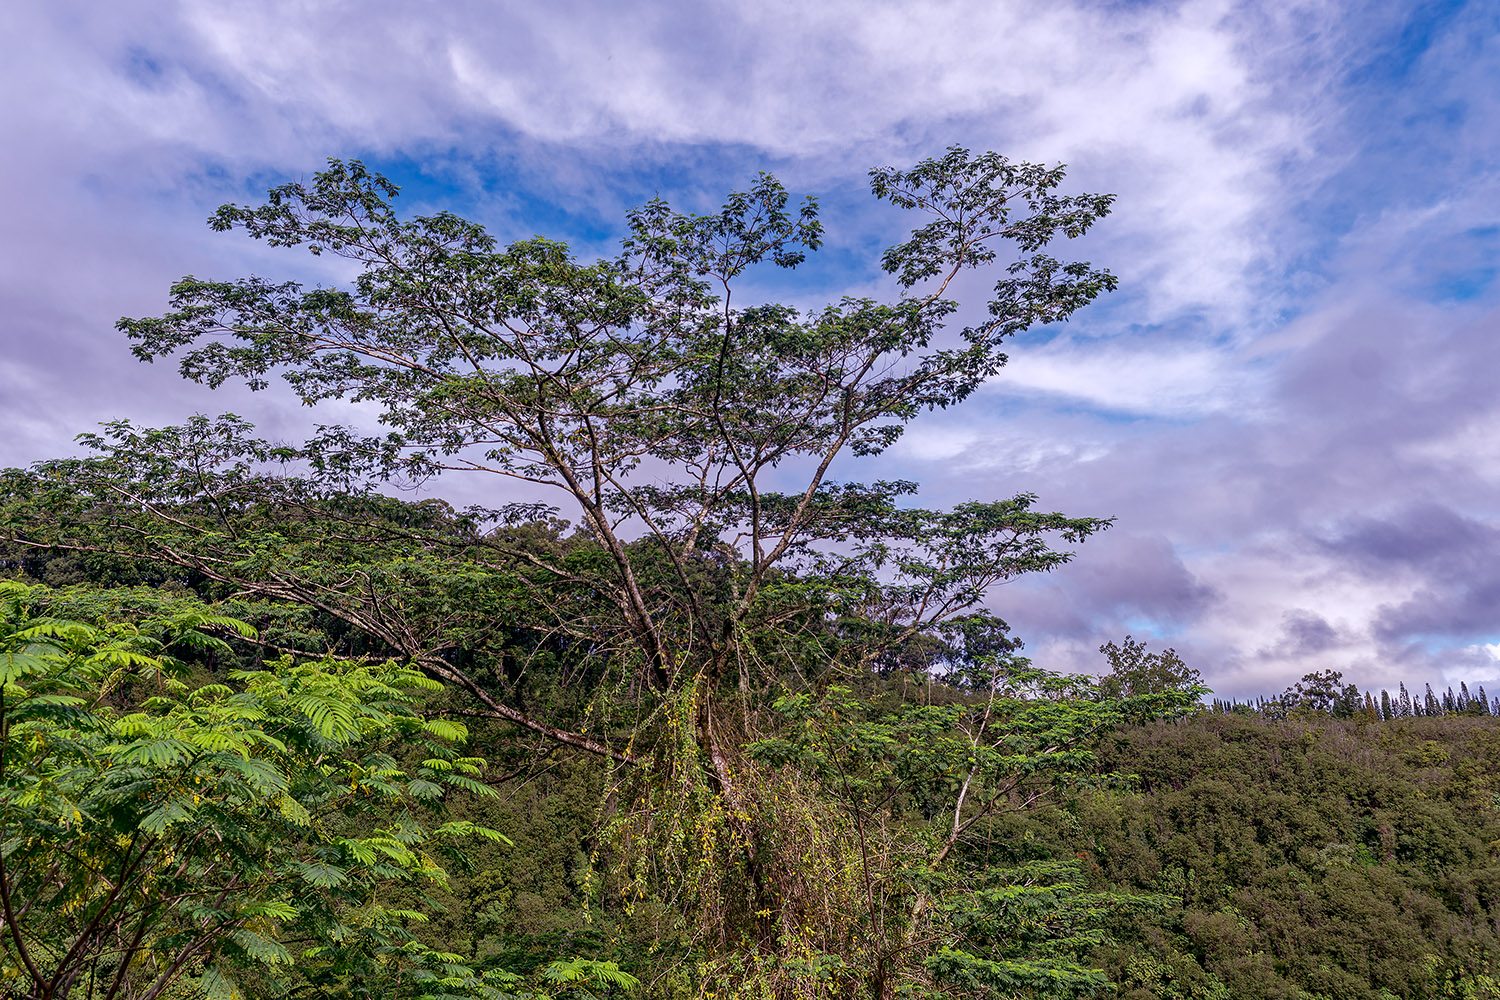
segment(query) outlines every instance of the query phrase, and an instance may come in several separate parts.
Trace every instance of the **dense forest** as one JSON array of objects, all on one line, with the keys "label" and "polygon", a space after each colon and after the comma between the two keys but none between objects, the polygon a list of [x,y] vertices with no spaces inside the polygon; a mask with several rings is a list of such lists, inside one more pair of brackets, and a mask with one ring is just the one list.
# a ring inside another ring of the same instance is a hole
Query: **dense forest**
[{"label": "dense forest", "polygon": [[[1067,787],[1007,803],[973,846],[992,881],[991,947],[1020,959],[1064,952],[1097,976],[1067,986],[1070,995],[1137,997],[1492,997],[1500,986],[1500,724],[1479,712],[1386,720],[1291,700],[1284,695],[1271,710],[1197,710],[1173,721],[1119,722],[1096,739],[1087,768]],[[603,994],[698,995],[706,973],[721,973],[713,953],[649,875],[623,868],[618,773],[596,754],[520,740],[510,725],[478,720],[467,734],[468,758],[443,748],[438,757],[470,762],[485,784],[445,790],[443,800],[414,801],[404,789],[436,776],[411,748],[391,746],[386,786],[364,804],[319,802],[345,839],[353,821],[372,833],[402,815],[451,838],[431,855],[448,870],[443,880],[395,866],[347,889],[346,905],[370,920],[382,888],[390,924],[359,927],[364,943],[343,956],[298,956],[301,983],[271,963],[258,979],[236,968],[246,995],[429,996]],[[42,621],[91,621],[104,641],[130,646],[183,657],[181,676],[197,692],[260,664],[265,648],[229,630],[181,585],[113,587],[76,583],[7,591],[6,641]],[[123,787],[47,790],[81,805],[139,797],[126,815],[138,822],[180,790],[183,774],[211,774],[211,765],[163,758],[161,774],[136,775]],[[318,844],[288,845],[305,830],[279,816],[275,831],[258,830],[245,807],[264,792],[218,788],[226,806],[184,825],[249,837],[281,836],[281,865],[315,864]],[[1104,660],[1102,686],[1193,681],[1180,662],[1128,640]],[[17,870],[71,841],[55,816],[29,853],[13,844],[6,856],[12,886],[53,904],[85,888],[63,881],[35,888]],[[890,673],[871,683],[862,700],[931,703],[933,695],[914,674]],[[802,989],[847,990],[847,968],[827,954],[795,968]],[[122,714],[160,693],[149,670],[103,700]],[[298,871],[256,893],[333,902]],[[274,628],[313,615],[229,601],[225,608]],[[40,940],[68,941],[79,925],[54,910],[28,924]],[[68,560],[11,559],[9,567],[77,581],[81,568]],[[566,678],[534,679],[528,698],[536,704],[567,702]],[[884,821],[926,822],[909,791],[880,811]],[[423,716],[462,717],[464,699],[428,694]],[[228,642],[182,643],[185,630],[205,628]],[[180,918],[159,914],[168,939],[182,938]],[[161,732],[141,730],[133,745],[148,747]],[[1047,995],[1023,985],[1001,995]],[[150,889],[170,899],[159,876]],[[161,995],[193,995],[182,985]],[[399,918],[423,914],[410,929]]]},{"label": "dense forest", "polygon": [[[350,260],[359,274],[345,290],[261,279],[179,281],[165,315],[119,322],[142,361],[174,356],[189,380],[287,386],[303,403],[348,400],[379,414],[380,435],[321,425],[302,443],[269,442],[232,414],[150,429],[121,420],[81,439],[90,454],[0,472],[0,991],[42,998],[655,998],[1500,997],[1500,708],[1482,691],[1367,694],[1335,673],[1310,674],[1275,699],[1209,705],[1197,670],[1130,637],[1102,646],[1098,675],[1062,675],[1033,662],[988,601],[997,583],[1062,567],[1110,518],[1044,512],[1031,494],[925,510],[915,483],[834,478],[888,447],[921,412],[959,404],[1003,364],[1009,337],[1070,316],[1116,283],[1109,271],[1051,255],[1108,213],[1110,196],[1060,193],[1063,172],[958,149],[907,170],[873,170],[872,193],[922,221],[880,260],[897,293],[810,310],[730,303],[748,268],[797,266],[823,242],[818,212],[765,175],[713,215],[682,215],[657,200],[630,214],[620,257],[586,263],[542,237],[501,247],[479,226],[445,213],[402,220],[391,183],[350,162],[213,216],[214,228]],[[392,488],[459,474],[491,482],[494,507],[399,499]],[[944,297],[973,268],[999,274],[980,311]]]}]

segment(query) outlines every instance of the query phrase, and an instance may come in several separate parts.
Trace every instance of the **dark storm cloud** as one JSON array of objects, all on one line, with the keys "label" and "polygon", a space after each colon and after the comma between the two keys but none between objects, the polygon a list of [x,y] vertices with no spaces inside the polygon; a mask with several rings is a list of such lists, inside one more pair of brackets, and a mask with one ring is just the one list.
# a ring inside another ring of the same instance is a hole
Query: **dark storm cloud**
[{"label": "dark storm cloud", "polygon": [[1418,590],[1411,598],[1395,606],[1385,605],[1380,608],[1374,627],[1375,634],[1386,642],[1410,640],[1413,636],[1493,641],[1500,632],[1500,574],[1491,570],[1483,578],[1458,581],[1435,582]]},{"label": "dark storm cloud", "polygon": [[1335,648],[1343,641],[1338,631],[1318,613],[1304,609],[1287,611],[1283,618],[1281,634],[1275,646],[1261,650],[1258,655],[1263,659],[1283,661],[1294,661]]},{"label": "dark storm cloud", "polygon": [[1221,597],[1215,588],[1196,578],[1181,561],[1170,541],[1163,535],[1145,536],[1120,531],[1110,533],[1090,546],[1089,557],[1072,575],[1071,590],[1084,598],[1084,609],[1094,617],[1101,613],[1115,617],[1144,617],[1170,626],[1194,621]]},{"label": "dark storm cloud", "polygon": [[1375,635],[1389,644],[1406,643],[1415,639],[1448,638],[1472,641],[1500,637],[1500,529],[1435,504],[1410,507],[1384,519],[1359,519],[1327,545],[1338,557],[1371,576],[1394,573],[1409,573],[1416,582],[1408,599],[1380,606],[1373,625]]},{"label": "dark storm cloud", "polygon": [[996,594],[998,608],[1028,636],[1087,638],[1097,635],[1101,622],[1151,621],[1170,625],[1191,623],[1220,598],[1216,590],[1190,573],[1166,538],[1113,531],[1086,543],[1083,559],[1044,578],[1019,583]]},{"label": "dark storm cloud", "polygon": [[1337,558],[1372,575],[1389,573],[1393,570],[1415,570],[1425,573],[1449,573],[1456,577],[1471,578],[1485,565],[1500,566],[1500,530],[1435,503],[1424,503],[1405,508],[1387,517],[1359,516],[1340,526],[1336,535],[1323,543],[1328,551]]}]

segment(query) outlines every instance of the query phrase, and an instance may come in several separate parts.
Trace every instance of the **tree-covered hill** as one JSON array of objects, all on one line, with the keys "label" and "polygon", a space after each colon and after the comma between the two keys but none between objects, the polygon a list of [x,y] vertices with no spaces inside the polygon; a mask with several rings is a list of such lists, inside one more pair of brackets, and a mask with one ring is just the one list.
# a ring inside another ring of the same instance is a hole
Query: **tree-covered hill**
[{"label": "tree-covered hill", "polygon": [[[1500,723],[1482,716],[1371,722],[1307,713],[1288,719],[1204,712],[1183,721],[1124,728],[1102,743],[1097,771],[1135,776],[1128,787],[1102,788],[1033,806],[994,827],[994,862],[1006,865],[1076,862],[1079,889],[1154,901],[1121,911],[1106,923],[1113,940],[1092,955],[1113,982],[1101,995],[1128,998],[1367,1000],[1500,997]],[[587,815],[599,789],[584,760],[554,767],[485,816],[526,848],[527,862],[458,878],[439,925],[475,943],[535,962],[563,943],[586,946],[639,971],[682,956],[653,949],[639,922],[606,906],[585,925],[587,853],[598,848]]]},{"label": "tree-covered hill", "polygon": [[1204,713],[1186,722],[1127,729],[1104,743],[1101,764],[1140,775],[1136,792],[1107,791],[1076,802],[1065,844],[1086,857],[1097,877],[1113,886],[1163,892],[1171,901],[1162,911],[1121,921],[1122,946],[1108,961],[1115,978],[1134,998],[1209,995],[1216,980],[1224,997],[1367,997],[1496,996],[1500,951],[1500,727],[1492,718],[1452,717],[1373,722],[1306,713],[1283,719]]},{"label": "tree-covered hill", "polygon": [[[1364,711],[1291,707],[1284,695],[1269,712],[1201,710],[1177,721],[1130,725],[1122,715],[1062,784],[1016,788],[961,846],[949,875],[994,899],[991,946],[1044,955],[1066,940],[1079,968],[1097,967],[1103,975],[1075,983],[1072,994],[1133,998],[1492,998],[1500,957],[1500,720],[1480,714],[1382,719]],[[499,976],[536,976],[564,957],[615,964],[640,978],[643,997],[694,997],[725,952],[683,922],[683,899],[670,894],[679,879],[650,873],[673,855],[647,854],[645,870],[621,820],[631,787],[618,761],[573,747],[550,745],[499,719],[472,719],[471,745],[488,758],[484,780],[500,794],[459,799],[449,806],[452,821],[495,830],[505,841],[476,842],[450,859],[447,883],[388,891],[383,902],[397,912],[423,913],[422,945]],[[921,711],[950,709],[918,676],[897,671],[867,686],[857,699],[804,707],[763,752],[820,755],[864,789],[886,788],[887,803],[867,812],[837,786],[799,785],[804,804],[781,816],[816,815],[829,825],[830,869],[804,855],[810,871],[857,870],[856,856],[838,853],[842,836],[873,820],[887,829],[872,845],[892,864],[930,829],[934,791],[853,748],[863,739],[881,754],[906,744],[902,726],[923,728]],[[183,589],[81,587],[30,591],[36,609],[100,621],[138,621],[174,623],[179,632],[209,612]],[[1009,740],[1042,720],[1056,700],[1191,684],[1197,676],[1172,654],[1154,654],[1130,639],[1107,647],[1102,693],[1034,692],[1031,707],[1010,704]],[[255,644],[232,634],[200,651],[172,648],[194,664],[191,687],[211,686],[255,660]],[[573,712],[568,672],[537,677],[526,695],[539,710]],[[241,600],[225,606],[271,625],[313,627],[306,611]],[[951,933],[976,933],[955,896],[947,895]],[[66,571],[117,577],[126,570],[113,564]],[[857,929],[872,913],[857,906],[840,914]],[[129,686],[111,694],[115,713],[129,709]],[[451,691],[436,709],[462,711],[465,700]],[[835,970],[802,969],[837,985]]]}]

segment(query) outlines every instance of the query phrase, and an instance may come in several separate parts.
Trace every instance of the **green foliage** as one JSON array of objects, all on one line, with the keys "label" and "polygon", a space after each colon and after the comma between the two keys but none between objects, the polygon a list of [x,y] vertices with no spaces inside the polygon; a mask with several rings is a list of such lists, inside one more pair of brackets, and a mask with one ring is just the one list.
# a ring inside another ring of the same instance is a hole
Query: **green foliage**
[{"label": "green foliage", "polygon": [[1063,848],[1085,856],[1099,883],[1119,891],[1159,893],[1171,903],[1158,913],[1123,914],[1110,925],[1121,945],[1099,952],[1123,997],[1228,996],[1236,998],[1339,997],[1375,1000],[1440,996],[1493,996],[1500,955],[1500,811],[1500,732],[1488,718],[1414,719],[1383,723],[1304,715],[1281,721],[1250,715],[1202,713],[1184,722],[1127,729],[1101,746],[1101,766],[1140,774],[1139,791],[1101,790],[1077,801],[1074,831],[1063,836]]},{"label": "green foliage", "polygon": [[[419,708],[437,684],[407,666],[282,659],[259,671],[233,671],[224,682],[190,686],[168,649],[224,649],[217,632],[248,633],[244,624],[199,608],[133,623],[88,623],[48,616],[49,592],[0,582],[0,875],[0,981],[20,997],[64,997],[83,986],[103,997],[156,998],[177,980],[195,978],[209,995],[237,995],[247,982],[284,985],[338,961],[404,954],[414,943],[404,925],[420,915],[394,911],[381,902],[385,887],[447,878],[431,853],[445,842],[502,835],[471,823],[430,824],[421,818],[450,788],[493,795],[477,778],[483,762],[456,751],[463,727],[424,717]],[[423,762],[405,767],[397,757],[419,747]]]},{"label": "green foliage", "polygon": [[[1002,341],[1037,323],[1061,321],[1116,283],[1108,271],[1047,255],[1053,241],[1081,236],[1110,209],[1110,196],[1059,194],[1064,172],[955,148],[908,171],[872,171],[874,196],[931,219],[881,259],[907,293],[888,303],[853,298],[806,313],[780,305],[731,305],[731,288],[754,265],[795,266],[823,240],[815,202],[792,208],[786,190],[766,174],[711,215],[680,214],[658,200],[630,213],[620,255],[588,264],[541,237],[500,248],[482,227],[445,213],[403,221],[392,207],[396,187],[358,164],[334,161],[309,184],[281,185],[258,207],[224,206],[212,222],[271,244],[345,256],[360,268],[349,288],[306,290],[294,282],[181,280],[169,313],[119,322],[144,360],[177,354],[184,376],[214,385],[240,377],[257,389],[280,377],[307,403],[351,396],[382,407],[383,438],[328,427],[297,448],[256,441],[236,418],[145,432],[120,422],[89,442],[102,453],[96,461],[48,464],[8,482],[18,535],[42,545],[58,524],[102,526],[82,547],[110,547],[119,536],[141,540],[140,551],[261,593],[313,602],[483,700],[484,684],[443,654],[460,642],[473,651],[487,639],[478,623],[497,620],[584,646],[630,684],[659,696],[703,684],[698,738],[724,787],[727,747],[712,746],[719,686],[735,673],[760,672],[773,684],[786,665],[827,660],[830,616],[862,641],[847,659],[859,668],[974,611],[994,582],[1066,562],[1049,541],[1078,542],[1109,522],[1034,512],[1030,495],[942,512],[901,506],[913,483],[833,483],[827,476],[838,455],[882,451],[920,411],[959,403],[1005,362]],[[581,521],[578,542],[546,545],[476,525],[516,526],[546,513],[538,504],[506,504],[447,524],[409,523],[362,489],[374,478],[479,472],[556,490]],[[943,294],[961,270],[1003,263],[983,320],[951,337],[942,328],[958,305]],[[622,750],[490,700],[486,708],[549,738],[610,755]],[[399,616],[374,606],[366,573],[397,578]],[[293,459],[315,469],[318,486],[265,471]],[[466,564],[472,585],[454,600],[454,559]],[[387,543],[421,551],[419,568],[394,557]],[[277,535],[282,511],[293,526],[289,547]],[[335,509],[331,531],[306,511]]]},{"label": "green foliage", "polygon": [[[775,703],[784,721],[776,735],[749,744],[748,759],[762,770],[761,828],[775,832],[758,842],[770,895],[783,897],[774,932],[783,952],[837,957],[843,978],[868,983],[874,995],[933,990],[972,996],[1081,996],[1098,992],[1108,980],[1087,966],[1105,914],[1153,904],[1150,897],[1093,891],[1077,879],[1076,865],[1038,858],[1017,858],[993,849],[1006,818],[1061,790],[1098,783],[1092,747],[1100,734],[1144,707],[1127,700],[1103,698],[1087,679],[1053,676],[1016,657],[991,661],[984,687],[937,688],[932,700],[910,701],[893,692],[833,686],[819,696],[789,695]],[[1176,711],[1186,710],[1193,694],[1177,694]]]},{"label": "green foliage", "polygon": [[1127,635],[1121,646],[1111,641],[1099,647],[1111,668],[1100,683],[1101,690],[1110,695],[1138,697],[1178,693],[1205,694],[1208,689],[1198,671],[1187,666],[1173,649],[1169,648],[1159,653],[1148,652],[1145,643]]},{"label": "green foliage", "polygon": [[[447,213],[403,219],[392,207],[397,188],[359,163],[333,161],[309,183],[277,186],[261,206],[223,206],[211,224],[277,246],[346,257],[355,277],[335,289],[254,277],[176,282],[165,315],[119,321],[143,361],[174,356],[184,377],[207,384],[284,382],[304,403],[355,399],[377,410],[382,434],[322,426],[300,445],[271,444],[233,415],[154,430],[119,421],[85,440],[95,454],[0,476],[0,518],[13,545],[172,563],[193,587],[317,610],[284,644],[300,650],[325,637],[353,655],[396,656],[465,693],[470,710],[540,742],[538,757],[581,749],[603,760],[597,811],[602,832],[586,853],[591,907],[619,909],[631,940],[679,963],[653,980],[689,991],[872,998],[943,987],[976,995],[1040,987],[1075,996],[1101,984],[1080,962],[1099,904],[1062,871],[991,858],[1002,815],[1090,776],[1090,746],[1110,724],[1172,711],[1180,689],[1108,698],[1023,666],[1005,624],[984,609],[991,588],[1020,574],[1053,570],[1110,520],[1044,512],[1030,493],[934,511],[914,506],[915,483],[833,481],[836,461],[886,450],[920,413],[961,403],[1006,363],[1005,341],[1036,325],[1063,321],[1116,284],[1109,271],[1053,255],[1110,211],[1111,195],[1061,193],[1064,171],[955,148],[906,170],[872,170],[872,195],[919,217],[913,232],[879,259],[900,290],[889,301],[850,297],[817,309],[746,303],[738,288],[755,266],[796,267],[824,240],[815,202],[798,204],[767,174],[708,215],[680,214],[658,199],[631,213],[619,255],[589,263],[544,237],[501,246],[480,226]],[[377,492],[386,480],[482,473],[503,487],[550,490],[564,510],[501,496],[487,509],[399,503]],[[350,778],[350,793],[421,803],[468,779],[437,752],[412,765],[394,754]],[[326,744],[355,740],[365,718],[337,691],[299,676],[281,711]],[[360,860],[347,853],[306,858],[296,877],[319,893],[355,891]],[[971,326],[946,329],[960,304],[946,296],[964,270],[993,267],[995,282]],[[482,980],[444,952],[401,952],[399,959],[438,985]],[[166,742],[138,751],[139,767],[180,768],[190,753]],[[490,875],[491,902],[454,901],[482,923],[514,885]],[[884,700],[874,688],[889,682],[941,695]],[[328,963],[347,936],[326,929]],[[208,708],[254,692],[213,694]]]}]

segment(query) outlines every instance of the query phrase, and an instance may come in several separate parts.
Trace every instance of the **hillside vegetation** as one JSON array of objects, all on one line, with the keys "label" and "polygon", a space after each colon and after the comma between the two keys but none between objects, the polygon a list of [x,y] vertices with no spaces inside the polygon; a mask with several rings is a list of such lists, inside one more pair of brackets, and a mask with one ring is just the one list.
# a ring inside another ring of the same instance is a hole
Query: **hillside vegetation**
[{"label": "hillside vegetation", "polygon": [[[282,278],[180,279],[163,314],[118,321],[135,354],[214,388],[233,381],[373,418],[376,430],[313,423],[299,442],[270,441],[233,413],[153,429],[119,419],[79,438],[87,453],[0,473],[0,987],[9,999],[599,1000],[632,992],[652,1000],[1068,1000],[1090,997],[1493,997],[1497,950],[1494,708],[1483,694],[1366,696],[1334,674],[1312,674],[1277,699],[1204,713],[1198,670],[1130,638],[1103,646],[1102,676],[1066,676],[1030,660],[991,600],[1000,585],[1026,574],[1060,571],[1112,518],[1048,511],[1031,492],[928,509],[915,482],[844,478],[926,412],[961,405],[1004,366],[1014,337],[1065,321],[1118,284],[1110,271],[1064,253],[1111,211],[1110,194],[1064,193],[1064,170],[956,148],[907,168],[870,171],[871,195],[915,223],[878,257],[886,297],[844,297],[817,309],[751,299],[767,270],[798,268],[825,240],[818,208],[763,173],[714,213],[680,213],[658,199],[628,213],[618,255],[588,261],[544,236],[502,245],[481,226],[448,213],[402,217],[395,184],[350,161],[214,214],[209,223],[277,249],[341,257],[339,287]],[[484,505],[401,500],[399,490],[456,475]]]}]

